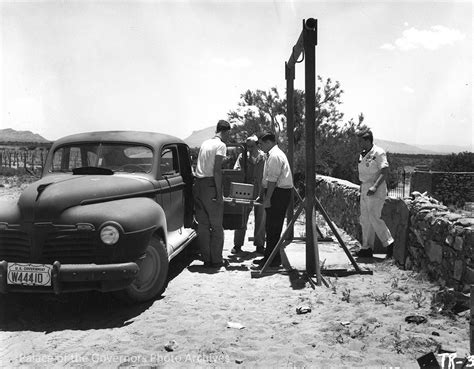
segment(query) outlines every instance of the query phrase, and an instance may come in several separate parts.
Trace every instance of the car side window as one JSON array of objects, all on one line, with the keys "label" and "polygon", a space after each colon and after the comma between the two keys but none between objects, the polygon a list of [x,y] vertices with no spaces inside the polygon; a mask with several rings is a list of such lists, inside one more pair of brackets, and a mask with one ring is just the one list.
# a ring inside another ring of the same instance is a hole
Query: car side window
[{"label": "car side window", "polygon": [[166,147],[162,150],[160,162],[160,171],[162,175],[175,175],[180,173],[177,148],[173,146],[171,147]]},{"label": "car side window", "polygon": [[80,148],[76,147],[66,147],[58,149],[54,154],[53,159],[53,171],[70,171],[75,168],[79,168],[83,166],[82,163],[81,152]]}]

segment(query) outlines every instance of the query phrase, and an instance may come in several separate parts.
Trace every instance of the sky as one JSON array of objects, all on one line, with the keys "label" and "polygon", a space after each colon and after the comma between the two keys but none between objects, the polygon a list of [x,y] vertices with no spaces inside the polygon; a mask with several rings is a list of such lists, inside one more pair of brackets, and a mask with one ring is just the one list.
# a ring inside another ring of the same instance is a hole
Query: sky
[{"label": "sky", "polygon": [[[303,19],[318,18],[318,44],[316,48],[316,74],[339,81],[344,91],[342,110],[346,121],[363,113],[376,138],[418,145],[459,145],[474,151],[472,87],[473,77],[473,6],[469,1],[330,1],[143,1],[0,1],[0,127],[31,131],[51,140],[73,133],[100,130],[138,130],[162,132],[186,139],[193,131],[213,126],[238,104],[241,94],[247,90],[277,88],[283,97],[286,87],[284,67],[301,32]],[[304,89],[304,62],[296,66],[295,88]]]}]

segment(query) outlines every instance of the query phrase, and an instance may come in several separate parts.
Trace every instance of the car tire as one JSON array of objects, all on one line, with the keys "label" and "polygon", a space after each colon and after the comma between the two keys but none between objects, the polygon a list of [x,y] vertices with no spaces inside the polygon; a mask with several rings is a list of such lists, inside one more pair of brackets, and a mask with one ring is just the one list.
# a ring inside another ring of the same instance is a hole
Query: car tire
[{"label": "car tire", "polygon": [[130,302],[144,302],[152,299],[162,294],[167,286],[169,265],[168,255],[165,244],[161,238],[156,237],[152,237],[146,250],[146,253],[144,257],[137,261],[137,263],[140,269],[136,278],[133,283],[126,288],[123,292],[123,297]]}]

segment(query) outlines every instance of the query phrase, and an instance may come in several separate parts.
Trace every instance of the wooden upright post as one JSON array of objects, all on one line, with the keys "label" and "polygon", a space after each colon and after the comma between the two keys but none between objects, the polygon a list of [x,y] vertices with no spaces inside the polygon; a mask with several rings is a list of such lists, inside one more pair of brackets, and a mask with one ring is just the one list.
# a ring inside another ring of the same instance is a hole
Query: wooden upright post
[{"label": "wooden upright post", "polygon": [[[291,170],[292,173],[294,173],[294,87],[295,71],[294,64],[291,68],[285,61],[285,75],[287,90],[286,88],[287,104],[287,128],[288,146],[288,150],[287,155]],[[289,206],[287,210],[287,223],[288,225],[293,217],[294,209],[294,197],[292,193]],[[292,226],[288,233],[287,239],[291,241],[294,237],[294,229]]]},{"label": "wooden upright post", "polygon": [[316,257],[315,252],[317,248],[317,238],[313,233],[314,211],[315,181],[315,107],[316,98],[315,93],[316,75],[315,52],[315,47],[317,43],[317,20],[311,18],[303,23],[303,41],[305,60],[305,113],[306,117],[305,126],[305,150],[306,156],[305,185],[306,189],[305,193],[306,203],[306,270],[309,275],[314,275],[316,271]]}]

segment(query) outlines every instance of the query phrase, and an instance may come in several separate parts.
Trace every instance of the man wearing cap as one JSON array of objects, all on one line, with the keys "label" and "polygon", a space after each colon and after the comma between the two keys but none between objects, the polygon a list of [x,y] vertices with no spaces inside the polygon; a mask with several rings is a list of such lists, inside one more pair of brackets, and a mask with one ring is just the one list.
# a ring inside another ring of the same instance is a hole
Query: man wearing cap
[{"label": "man wearing cap", "polygon": [[381,148],[373,144],[373,134],[369,129],[358,133],[358,141],[359,145],[362,150],[359,159],[358,170],[361,183],[360,190],[360,222],[362,229],[362,247],[355,255],[359,257],[372,257],[373,253],[374,243],[376,234],[387,250],[387,258],[392,257],[394,240],[390,232],[385,223],[381,218],[382,209],[387,195],[387,188],[386,181],[389,166],[385,151]]},{"label": "man wearing cap", "polygon": [[[266,214],[266,245],[263,259],[253,261],[261,267],[265,264],[280,239],[287,208],[290,202],[293,186],[293,180],[291,171],[288,160],[285,154],[277,145],[274,133],[263,133],[259,140],[261,149],[268,155],[264,165],[263,178],[262,183],[264,195],[263,196],[263,204]],[[271,267],[279,267],[281,263],[280,253],[277,253],[270,264]]]},{"label": "man wearing cap", "polygon": [[[247,138],[246,143],[247,158],[246,163],[246,175],[245,182],[254,185],[254,193],[253,199],[255,200],[261,192],[263,172],[265,159],[265,154],[258,147],[258,140],[257,136],[253,135]],[[258,205],[254,207],[254,244],[256,247],[256,252],[262,254],[264,253],[265,234],[265,211],[263,207]],[[230,253],[236,254],[240,252],[245,240],[246,226],[252,207],[246,207],[245,219],[244,220],[245,225],[244,228],[235,230],[234,235],[234,246]],[[239,170],[242,168],[244,160],[241,153],[235,162],[234,169]]]},{"label": "man wearing cap", "polygon": [[224,120],[220,120],[217,124],[215,136],[203,142],[198,155],[196,170],[196,180],[194,186],[194,192],[196,208],[196,217],[198,224],[198,241],[200,248],[201,256],[205,267],[219,267],[224,265],[222,255],[224,239],[223,218],[223,211],[224,207],[222,181],[222,165],[223,161],[226,156],[226,143],[229,137],[230,129],[230,124]]}]

